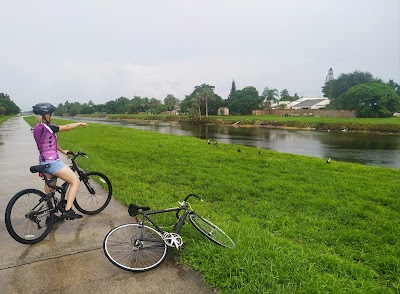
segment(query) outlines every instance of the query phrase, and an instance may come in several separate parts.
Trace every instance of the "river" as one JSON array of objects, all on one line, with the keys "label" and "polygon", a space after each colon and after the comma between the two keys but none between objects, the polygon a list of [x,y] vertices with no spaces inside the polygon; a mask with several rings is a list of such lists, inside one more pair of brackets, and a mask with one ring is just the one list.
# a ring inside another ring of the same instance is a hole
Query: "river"
[{"label": "river", "polygon": [[[115,125],[145,130],[149,130],[167,134],[190,136],[224,143],[244,145],[259,148],[273,150],[286,153],[317,157],[326,160],[330,157],[332,161],[340,161],[356,163],[373,166],[396,168],[400,168],[400,136],[383,134],[369,133],[337,132],[320,132],[320,131],[273,129],[258,127],[241,127],[208,125],[199,125],[172,123],[140,121],[135,121],[111,120],[87,118],[79,118],[79,120],[88,122]],[[77,118],[68,118],[66,119],[77,120]]]}]

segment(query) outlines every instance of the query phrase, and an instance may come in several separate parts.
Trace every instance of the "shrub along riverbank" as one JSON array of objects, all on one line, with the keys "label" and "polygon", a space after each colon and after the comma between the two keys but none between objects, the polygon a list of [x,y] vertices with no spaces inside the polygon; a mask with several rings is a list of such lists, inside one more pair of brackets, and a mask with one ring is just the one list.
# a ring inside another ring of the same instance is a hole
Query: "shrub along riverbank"
[{"label": "shrub along riverbank", "polygon": [[[233,250],[215,246],[187,223],[181,233],[186,246],[180,253],[180,260],[200,272],[207,283],[225,293],[398,293],[400,289],[400,196],[400,170],[372,167],[332,161],[329,165],[323,160],[312,157],[292,155],[242,146],[220,144],[216,147],[206,141],[191,137],[167,135],[154,132],[91,123],[87,129],[80,128],[59,134],[59,143],[65,149],[86,151],[91,158],[91,169],[102,171],[111,179],[114,189],[114,197],[127,206],[131,202],[157,209],[175,206],[189,193],[195,193],[204,198],[204,202],[191,201],[193,208],[205,217],[216,223],[234,239],[236,246]],[[33,125],[35,119],[31,117],[27,120]],[[56,124],[67,122],[55,119]]]},{"label": "shrub along riverbank", "polygon": [[258,127],[289,128],[312,129],[322,131],[340,131],[344,130],[348,131],[369,132],[379,132],[400,134],[400,118],[396,117],[386,118],[328,118],[304,116],[294,116],[290,117],[266,115],[254,116],[209,116],[208,118],[202,117],[201,120],[184,115],[173,116],[163,115],[155,115],[141,114],[135,115],[113,114],[105,115],[79,115],[89,117],[98,117],[112,119],[137,120],[172,122],[204,124],[231,125],[246,127]]}]

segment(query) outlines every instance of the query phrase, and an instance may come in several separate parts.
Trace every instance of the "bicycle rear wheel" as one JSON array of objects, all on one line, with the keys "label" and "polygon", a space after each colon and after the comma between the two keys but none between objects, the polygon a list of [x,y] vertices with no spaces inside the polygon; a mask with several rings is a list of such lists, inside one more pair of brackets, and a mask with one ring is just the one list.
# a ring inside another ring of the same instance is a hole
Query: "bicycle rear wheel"
[{"label": "bicycle rear wheel", "polygon": [[54,210],[51,202],[42,191],[34,189],[26,189],[15,194],[8,203],[5,214],[5,222],[7,230],[12,238],[21,243],[26,244],[34,244],[44,239],[50,231],[53,223]]},{"label": "bicycle rear wheel", "polygon": [[160,233],[154,229],[145,225],[135,224],[124,224],[112,229],[106,236],[103,243],[103,249],[106,256],[114,265],[124,270],[131,271],[144,271],[152,269],[158,266],[165,259],[167,251],[167,246],[164,242]]},{"label": "bicycle rear wheel", "polygon": [[[79,212],[90,215],[96,214],[100,212],[106,208],[110,201],[112,196],[112,186],[110,180],[103,174],[99,172],[89,172],[84,174],[81,179],[81,184],[78,190],[76,197],[74,201],[74,205]],[[66,188],[63,193],[65,194]]]},{"label": "bicycle rear wheel", "polygon": [[223,231],[218,227],[211,222],[193,212],[189,215],[189,219],[196,229],[197,229],[205,236],[210,240],[219,245],[224,247],[233,248],[235,245],[231,238]]}]

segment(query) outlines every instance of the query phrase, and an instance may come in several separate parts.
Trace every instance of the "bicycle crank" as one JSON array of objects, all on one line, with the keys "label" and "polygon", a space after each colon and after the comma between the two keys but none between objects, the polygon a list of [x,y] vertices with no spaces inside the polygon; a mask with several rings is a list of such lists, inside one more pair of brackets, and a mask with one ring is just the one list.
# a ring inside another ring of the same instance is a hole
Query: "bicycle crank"
[{"label": "bicycle crank", "polygon": [[175,233],[171,233],[165,232],[163,235],[163,240],[167,246],[171,247],[175,247],[179,251],[183,244],[183,241],[180,235]]}]

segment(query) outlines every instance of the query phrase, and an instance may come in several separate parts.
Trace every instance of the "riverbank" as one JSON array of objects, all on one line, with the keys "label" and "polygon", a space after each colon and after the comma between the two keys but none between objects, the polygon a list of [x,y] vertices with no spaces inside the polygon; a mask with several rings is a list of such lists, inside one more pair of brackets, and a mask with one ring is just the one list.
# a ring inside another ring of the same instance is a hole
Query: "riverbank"
[{"label": "riverbank", "polygon": [[[182,235],[186,247],[179,254],[181,262],[199,271],[209,285],[226,293],[393,293],[399,290],[400,261],[398,237],[400,233],[399,170],[379,168],[339,162],[332,160],[328,165],[325,160],[312,157],[293,155],[231,144],[207,144],[207,141],[191,137],[169,135],[122,127],[98,124],[92,124],[87,128],[59,134],[60,145],[67,149],[76,150],[83,149],[91,159],[91,169],[100,170],[109,176],[115,188],[113,196],[125,205],[133,202],[139,205],[149,205],[153,210],[173,206],[189,193],[196,193],[203,198],[204,202],[191,201],[193,208],[200,214],[214,222],[230,235],[237,245],[232,250],[219,247],[207,240],[188,224],[183,228]],[[168,228],[176,217],[172,214],[171,219],[162,219],[162,226]],[[68,123],[57,119],[54,123]]]},{"label": "riverbank", "polygon": [[299,129],[323,131],[368,132],[375,132],[389,134],[400,134],[400,118],[395,117],[389,118],[337,118],[299,117],[263,116],[210,116],[207,118],[203,117],[202,119],[192,118],[186,115],[174,115],[176,116],[139,114],[135,115],[117,114],[97,114],[95,115],[80,115],[76,117],[89,117],[133,121],[137,120],[144,121],[158,121],[172,123],[183,123],[198,124],[217,125],[241,127],[258,127],[271,128],[294,129]]}]

